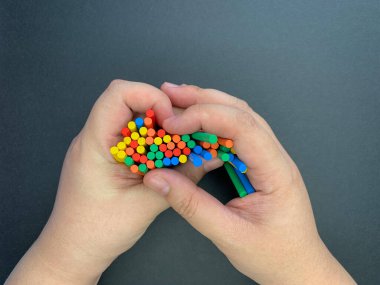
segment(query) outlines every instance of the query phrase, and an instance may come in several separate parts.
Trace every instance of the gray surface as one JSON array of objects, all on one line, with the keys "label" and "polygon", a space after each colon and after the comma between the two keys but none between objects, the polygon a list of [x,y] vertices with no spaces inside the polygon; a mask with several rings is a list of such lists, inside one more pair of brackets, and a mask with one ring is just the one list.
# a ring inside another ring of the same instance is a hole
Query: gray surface
[{"label": "gray surface", "polygon": [[[0,1],[0,145],[0,214],[0,282],[4,280],[25,251],[38,236],[52,209],[62,161],[70,140],[81,128],[95,99],[113,78],[123,78],[157,85],[166,80],[178,83],[189,83],[220,89],[245,99],[272,125],[279,138],[300,167],[309,190],[320,233],[330,249],[361,284],[380,284],[379,215],[380,156],[379,152],[380,130],[379,99],[380,57],[380,1],[124,1],[56,1]],[[236,271],[211,243],[196,232],[172,211],[167,211],[159,217],[139,243],[129,252],[118,259],[102,277],[101,284],[252,284],[249,280]],[[227,181],[222,172],[216,172],[201,183],[210,191],[225,202],[236,194],[222,185]]]}]

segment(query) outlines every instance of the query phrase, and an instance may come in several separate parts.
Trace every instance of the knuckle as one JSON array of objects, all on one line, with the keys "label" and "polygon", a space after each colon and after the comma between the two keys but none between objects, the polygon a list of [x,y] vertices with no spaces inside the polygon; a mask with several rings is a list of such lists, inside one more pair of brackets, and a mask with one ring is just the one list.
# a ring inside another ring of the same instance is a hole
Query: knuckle
[{"label": "knuckle", "polygon": [[205,88],[201,90],[203,91],[202,92],[205,94],[210,94],[214,93],[214,94],[222,92],[218,90],[213,88]]},{"label": "knuckle", "polygon": [[113,79],[110,83],[107,89],[110,90],[117,90],[124,87],[126,82],[125,80],[117,79]]},{"label": "knuckle", "polygon": [[290,170],[292,183],[297,184],[301,181],[303,184],[303,181],[301,173],[298,167],[294,161],[292,159],[290,162]]},{"label": "knuckle", "polygon": [[207,121],[209,118],[209,113],[205,108],[203,104],[197,104],[190,106],[187,110],[195,115],[194,117],[198,117],[201,121]]},{"label": "knuckle", "polygon": [[201,87],[194,85],[188,85],[187,87],[191,89],[192,92],[197,93],[201,93],[204,89],[201,88]]},{"label": "knuckle", "polygon": [[235,102],[237,107],[244,110],[251,110],[250,106],[249,105],[246,101],[236,97],[234,97],[236,101]]},{"label": "knuckle", "polygon": [[76,153],[80,152],[81,146],[80,140],[80,136],[79,134],[73,138],[71,142],[69,147],[70,151]]},{"label": "knuckle", "polygon": [[196,214],[198,207],[198,202],[196,198],[195,197],[194,192],[189,195],[181,200],[180,201],[177,206],[177,211],[180,215],[186,219],[190,219]]},{"label": "knuckle", "polygon": [[69,147],[65,157],[65,160],[67,160],[71,161],[72,159],[81,160],[83,156],[83,141],[81,133],[72,139],[72,140]]},{"label": "knuckle", "polygon": [[[205,97],[205,100],[210,100],[208,101],[214,102],[215,99],[213,99],[221,96],[228,95],[228,94],[224,92],[217,89],[211,88],[205,88],[201,90],[201,95]],[[217,101],[215,103],[219,101],[217,99]]]},{"label": "knuckle", "polygon": [[257,123],[254,117],[249,112],[245,111],[238,111],[240,112],[236,112],[236,119],[237,123],[241,125],[246,128],[247,127],[251,128],[255,128],[257,127]]}]

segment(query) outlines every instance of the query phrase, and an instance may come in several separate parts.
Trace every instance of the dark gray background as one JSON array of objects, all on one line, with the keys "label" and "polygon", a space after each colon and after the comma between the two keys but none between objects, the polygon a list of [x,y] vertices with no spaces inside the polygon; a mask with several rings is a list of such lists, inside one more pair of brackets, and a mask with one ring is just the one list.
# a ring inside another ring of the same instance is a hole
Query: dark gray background
[{"label": "dark gray background", "polygon": [[[0,94],[1,98],[0,129],[0,177],[1,221],[0,282],[4,280],[27,249],[37,237],[46,222],[53,205],[62,162],[69,143],[82,127],[93,103],[113,78],[147,82],[158,86],[164,81],[195,84],[223,90],[248,101],[254,109],[266,118],[301,170],[309,191],[321,236],[333,253],[361,284],[380,284],[379,216],[380,158],[379,154],[380,106],[380,1],[93,1],[0,1]],[[250,280],[236,271],[216,248],[172,211],[168,210],[160,216],[134,248],[119,258],[103,275],[100,284],[253,284]],[[222,170],[209,175],[201,185],[222,200],[227,201],[235,196],[233,188],[224,186],[228,181]]]}]

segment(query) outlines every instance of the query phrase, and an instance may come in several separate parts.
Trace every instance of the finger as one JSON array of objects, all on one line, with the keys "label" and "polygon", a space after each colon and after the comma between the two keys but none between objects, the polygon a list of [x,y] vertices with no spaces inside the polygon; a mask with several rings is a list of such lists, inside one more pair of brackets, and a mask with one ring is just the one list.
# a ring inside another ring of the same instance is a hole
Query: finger
[{"label": "finger", "polygon": [[249,105],[245,101],[221,91],[214,89],[206,89],[193,85],[183,85],[177,86],[166,82],[161,85],[161,90],[167,94],[171,101],[173,105],[183,108],[187,108],[192,105],[197,104],[220,104],[229,106],[233,107],[249,112],[253,112]]},{"label": "finger", "polygon": [[133,116],[133,112],[144,113],[148,109],[152,108],[155,112],[158,123],[160,124],[167,118],[173,115],[172,105],[168,97],[160,90],[150,85],[142,83],[120,80],[114,80],[98,99],[94,106],[86,123],[85,129],[87,133],[91,134],[91,138],[96,142],[102,143],[108,149],[110,144],[114,143],[115,137],[119,136],[121,130]]},{"label": "finger", "polygon": [[[209,172],[218,168],[222,166],[223,162],[219,159],[213,158],[215,159],[213,159],[209,161],[204,161],[201,167],[195,167],[190,163],[181,164],[181,165],[175,168],[175,169],[183,174],[195,183],[198,183],[203,177],[205,175]],[[174,107],[173,106],[173,111],[175,115],[182,114],[184,110],[185,109]]]},{"label": "finger", "polygon": [[226,228],[233,228],[228,224],[232,223],[232,216],[230,211],[220,202],[215,198],[203,190],[198,187],[190,180],[183,175],[173,170],[165,169],[153,170],[144,176],[144,184],[158,193],[164,196],[172,208],[190,223],[190,224],[204,235],[214,241],[226,235]]},{"label": "finger", "polygon": [[234,108],[221,105],[209,104],[198,104],[191,106],[182,113],[176,116],[166,119],[163,123],[164,128],[170,132],[182,134],[187,133],[192,133],[201,129],[207,132],[216,134],[217,136],[226,137],[234,140],[234,147],[240,158],[246,163],[248,168],[247,175],[251,182],[257,190],[261,191],[270,192],[280,187],[285,183],[290,183],[292,178],[292,170],[287,159],[271,136],[268,133],[256,120],[252,115],[244,111]]},{"label": "finger", "polygon": [[233,107],[247,112],[252,114],[258,123],[262,125],[266,129],[283,153],[289,160],[290,158],[281,144],[278,140],[269,124],[257,113],[249,106],[247,102],[241,99],[230,95],[224,92],[214,89],[208,89],[201,88],[197,86],[191,85],[180,85],[180,86],[165,82],[162,84],[161,89],[163,91],[167,94],[171,101],[173,105],[179,107],[183,108],[187,108],[192,105],[199,104],[220,104]]}]

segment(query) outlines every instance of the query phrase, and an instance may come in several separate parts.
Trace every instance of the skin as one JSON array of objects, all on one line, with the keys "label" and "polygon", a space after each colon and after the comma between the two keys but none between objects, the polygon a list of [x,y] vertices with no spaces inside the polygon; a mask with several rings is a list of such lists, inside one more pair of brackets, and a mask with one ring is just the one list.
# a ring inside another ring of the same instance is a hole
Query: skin
[{"label": "skin", "polygon": [[[39,237],[13,270],[5,284],[96,284],[102,273],[117,256],[131,248],[142,235],[155,217],[170,205],[196,229],[211,240],[226,256],[237,270],[261,284],[356,284],[351,277],[330,253],[318,235],[307,191],[297,167],[278,141],[267,123],[244,102],[223,92],[186,85],[163,84],[160,90],[146,84],[117,80],[112,82],[95,104],[83,129],[71,144],[65,159],[54,209],[47,224]],[[120,140],[119,132],[132,117],[134,113],[142,113],[152,107],[156,112],[158,123],[171,133],[185,134],[202,129],[234,140],[236,152],[249,168],[247,175],[258,192],[243,198],[237,198],[224,205],[195,185],[206,172],[223,165],[218,159],[207,162],[203,168],[195,168],[190,164],[186,164],[175,170],[153,170],[143,177],[127,172],[125,166],[115,162],[109,153],[109,147]]]}]

